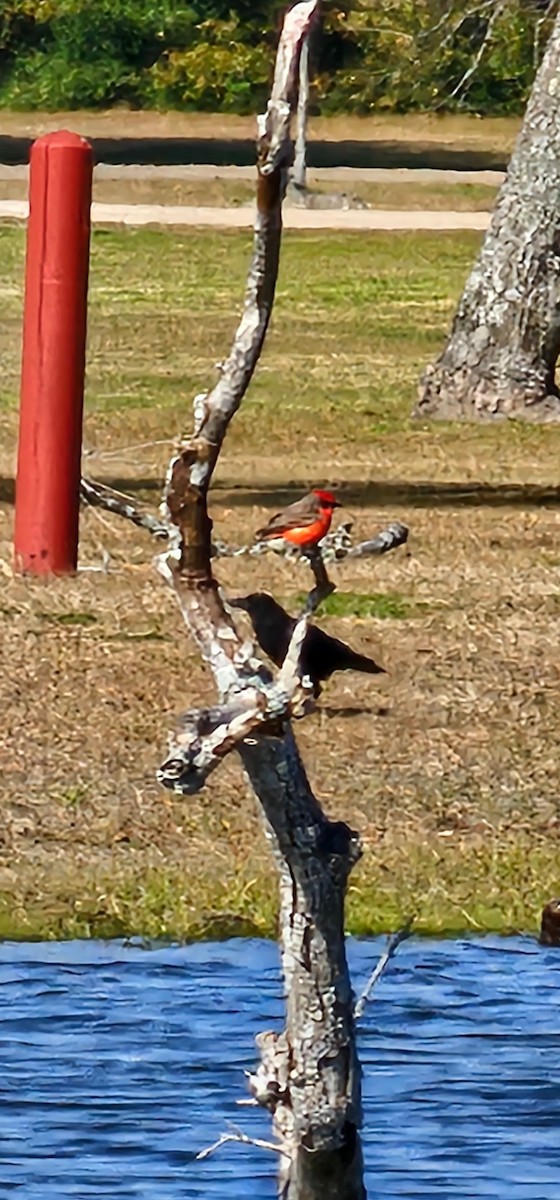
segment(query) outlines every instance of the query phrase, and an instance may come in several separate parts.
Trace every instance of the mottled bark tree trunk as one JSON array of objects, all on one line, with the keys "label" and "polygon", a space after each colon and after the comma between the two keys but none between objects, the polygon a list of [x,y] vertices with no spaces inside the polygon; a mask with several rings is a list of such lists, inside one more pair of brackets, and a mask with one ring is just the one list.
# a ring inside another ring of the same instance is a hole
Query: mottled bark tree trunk
[{"label": "mottled bark tree trunk", "polygon": [[533,89],[525,117],[482,249],[461,297],[448,342],[438,360],[427,368],[422,380],[416,415],[450,419],[480,419],[512,417],[528,420],[560,420],[560,394],[555,382],[555,367],[560,347],[560,18],[559,13]]},{"label": "mottled bark tree trunk", "polygon": [[352,996],[345,950],[344,905],[348,875],[361,854],[359,837],[343,823],[329,821],[311,791],[292,732],[286,721],[276,735],[240,746],[242,762],[262,805],[267,833],[280,871],[280,940],[287,1006],[285,1031],[280,1036],[268,1031],[257,1039],[262,1061],[250,1084],[253,1095],[273,1113],[276,1134],[291,1152],[280,1160],[279,1200],[365,1200],[361,1138],[361,1075],[356,1049]]}]

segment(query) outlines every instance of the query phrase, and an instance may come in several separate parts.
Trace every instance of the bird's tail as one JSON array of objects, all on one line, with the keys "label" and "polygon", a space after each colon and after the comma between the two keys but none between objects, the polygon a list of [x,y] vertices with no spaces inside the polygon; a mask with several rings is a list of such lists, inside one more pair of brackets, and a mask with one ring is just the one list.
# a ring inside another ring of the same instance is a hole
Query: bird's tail
[{"label": "bird's tail", "polygon": [[370,658],[364,655],[349,650],[346,660],[343,665],[342,669],[356,671],[369,674],[373,674],[386,673],[385,669]]}]

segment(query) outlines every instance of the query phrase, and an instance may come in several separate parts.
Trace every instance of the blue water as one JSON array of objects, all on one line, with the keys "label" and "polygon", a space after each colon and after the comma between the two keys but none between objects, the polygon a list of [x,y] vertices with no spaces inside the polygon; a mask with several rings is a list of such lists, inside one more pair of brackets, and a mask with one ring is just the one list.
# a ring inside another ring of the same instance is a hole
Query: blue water
[{"label": "blue water", "polygon": [[[0,1199],[30,1200],[100,1197],[151,1200],[273,1198],[275,1157],[255,1149],[228,1144],[207,1161],[194,1161],[194,1153],[217,1138],[229,1120],[256,1136],[270,1136],[267,1114],[235,1104],[245,1093],[243,1070],[255,1066],[254,1036],[260,1030],[280,1025],[282,1006],[276,946],[266,941],[236,941],[154,949],[110,943],[82,942],[23,946],[0,944]],[[364,1069],[364,1145],[369,1196],[377,1199],[490,1197],[494,1200],[560,1200],[560,951],[540,949],[531,939],[486,939],[461,942],[411,941],[403,945],[379,984],[361,1022],[360,1053]],[[349,940],[349,956],[357,990],[373,966],[383,942]]]}]

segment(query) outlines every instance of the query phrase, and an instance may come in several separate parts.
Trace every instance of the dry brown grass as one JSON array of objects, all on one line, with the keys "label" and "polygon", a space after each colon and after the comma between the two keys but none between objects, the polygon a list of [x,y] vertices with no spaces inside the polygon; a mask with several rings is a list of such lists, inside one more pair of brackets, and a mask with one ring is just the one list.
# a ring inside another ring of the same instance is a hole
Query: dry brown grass
[{"label": "dry brown grass", "polygon": [[[416,908],[422,930],[532,928],[540,906],[557,887],[558,794],[560,773],[557,431],[553,429],[416,427],[407,421],[416,373],[440,341],[475,239],[360,239],[331,238],[290,239],[277,314],[253,398],[235,425],[211,501],[220,537],[243,543],[275,505],[294,497],[313,481],[337,482],[359,536],[396,517],[411,526],[410,546],[378,562],[350,562],[336,570],[340,614],[324,626],[382,660],[389,672],[382,682],[351,676],[331,681],[314,716],[296,728],[312,781],[327,810],[364,831],[366,854],[350,893],[348,926],[359,931],[387,928]],[[98,567],[108,551],[110,568],[47,583],[11,575],[11,505],[7,498],[0,511],[3,590],[0,614],[3,867],[0,871],[0,932],[23,934],[142,932],[153,934],[272,928],[275,890],[253,803],[235,757],[228,759],[199,798],[180,800],[162,793],[153,780],[175,712],[212,696],[212,682],[188,641],[172,600],[150,565],[154,548],[143,535],[100,513],[83,514],[80,565]],[[100,235],[94,255],[87,443],[100,453],[89,464],[92,473],[144,482],[143,496],[155,503],[167,447],[125,448],[172,435],[180,425],[179,400],[198,387],[229,331],[240,241],[235,236]],[[269,558],[220,562],[219,578],[232,593],[264,587],[291,604],[304,585],[302,572]],[[2,287],[7,319],[0,341],[3,388],[13,395],[18,355],[17,295],[22,247],[20,230],[5,236]],[[2,419],[4,474],[9,477],[16,415],[8,404]],[[115,370],[127,377],[128,398],[106,405]],[[315,265],[306,288],[298,277],[304,252]],[[375,317],[368,312],[367,278],[376,278]],[[434,272],[448,299],[438,300]]]},{"label": "dry brown grass", "polygon": [[[354,892],[354,928],[378,928],[414,906],[425,929],[525,925],[534,907],[554,886],[559,754],[558,693],[557,513],[526,513],[515,507],[471,509],[443,508],[394,505],[390,514],[411,523],[411,547],[378,564],[350,563],[335,572],[340,590],[362,596],[381,591],[410,612],[404,619],[329,619],[325,627],[380,658],[390,672],[383,684],[351,676],[330,682],[315,716],[297,728],[314,787],[328,811],[364,830],[368,852]],[[142,537],[90,511],[82,526],[82,566],[99,565],[104,549],[112,555],[109,573],[83,573],[74,581],[35,582],[6,576],[2,607],[3,792],[4,862],[0,880],[16,927],[25,928],[24,918],[66,932],[88,926],[109,928],[111,913],[127,926],[124,896],[133,891],[132,918],[151,934],[173,925],[158,906],[146,908],[154,883],[171,874],[184,908],[172,908],[175,932],[189,932],[224,910],[267,929],[272,909],[265,901],[267,864],[252,801],[235,758],[229,759],[200,797],[183,801],[163,795],[154,781],[154,769],[165,750],[166,732],[177,710],[211,696],[211,681],[189,644],[171,599],[150,568],[150,548]],[[304,581],[282,562],[221,563],[220,580],[234,592],[263,587],[292,602]],[[243,495],[218,493],[212,510],[221,534],[236,542],[246,538],[270,508],[243,503]],[[361,534],[382,522],[387,513],[354,503],[351,508]],[[528,849],[540,857],[531,867]],[[472,886],[478,864],[479,891]],[[7,538],[1,549],[9,563]]]}]

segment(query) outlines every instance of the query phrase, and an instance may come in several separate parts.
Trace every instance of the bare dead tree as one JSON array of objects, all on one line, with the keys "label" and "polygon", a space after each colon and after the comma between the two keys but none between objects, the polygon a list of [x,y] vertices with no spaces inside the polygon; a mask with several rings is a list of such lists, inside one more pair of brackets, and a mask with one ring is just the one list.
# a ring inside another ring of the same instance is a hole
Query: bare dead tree
[{"label": "bare dead tree", "polygon": [[[213,560],[233,554],[269,552],[268,546],[230,548],[213,538],[207,493],[229,424],[238,409],[260,355],[272,309],[279,261],[283,202],[291,159],[290,118],[296,102],[299,57],[320,0],[304,0],[288,12],[280,41],[271,98],[258,127],[257,215],[244,309],[231,349],[212,391],[194,397],[194,433],[182,441],[169,466],[160,518],[142,510],[128,497],[100,484],[82,478],[82,498],[134,523],[169,545],[158,561],[158,569],[175,592],[184,620],[215,677],[218,703],[188,711],[178,721],[158,776],[161,784],[184,796],[198,792],[228,752],[238,752],[260,806],[265,833],[275,856],[280,876],[280,940],[287,1005],[286,1028],[282,1033],[264,1032],[257,1039],[261,1062],[248,1079],[251,1101],[271,1113],[275,1140],[253,1139],[233,1127],[202,1153],[202,1158],[228,1142],[253,1145],[278,1154],[281,1200],[365,1200],[361,1143],[361,1083],[356,1047],[354,1001],[345,952],[344,903],[348,877],[361,852],[359,836],[344,823],[328,820],[312,793],[289,720],[306,714],[312,703],[313,680],[301,676],[300,659],[308,624],[319,601],[334,589],[324,562],[384,553],[407,540],[407,528],[395,521],[375,537],[354,545],[349,522],[329,535],[321,549],[302,558],[312,570],[314,585],[291,637],[284,663],[276,676],[256,657],[252,645],[239,635],[224,595],[212,571]],[[394,951],[390,948],[369,984],[369,991]]]},{"label": "bare dead tree", "polygon": [[558,420],[560,416],[560,394],[554,375],[560,347],[560,86],[560,15],[559,11],[529,101],[523,126],[513,152],[507,175],[479,255],[461,296],[447,343],[436,362],[428,367],[421,382],[416,414],[444,419],[481,419],[513,417],[529,420]]},{"label": "bare dead tree", "polygon": [[233,551],[213,538],[207,495],[228,427],[239,407],[260,356],[272,309],[279,262],[284,198],[292,156],[290,121],[297,102],[299,58],[321,0],[301,0],[287,13],[279,44],[272,90],[265,114],[258,121],[257,156],[257,204],[253,248],[243,311],[230,352],[211,391],[195,396],[193,433],[181,441],[169,464],[160,519],[138,509],[130,499],[88,480],[82,480],[82,497],[136,523],[168,545],[157,561],[158,569],[175,593],[184,621],[214,676],[218,701],[183,714],[170,738],[168,754],[157,775],[161,783],[184,797],[198,792],[228,753],[237,751],[259,804],[265,830],[280,876],[280,944],[286,996],[286,1027],[282,1033],[264,1032],[257,1039],[261,1062],[248,1079],[251,1101],[271,1113],[275,1140],[251,1140],[239,1129],[224,1134],[208,1152],[229,1141],[255,1144],[278,1153],[281,1200],[365,1200],[361,1139],[361,1080],[356,1048],[354,1003],[345,950],[344,905],[348,876],[361,854],[359,835],[342,822],[328,819],[314,796],[291,728],[291,716],[304,716],[313,705],[313,684],[299,669],[302,646],[317,603],[333,589],[324,560],[383,553],[406,541],[407,529],[396,521],[375,537],[354,545],[347,525],[334,532],[325,549],[306,555],[314,580],[304,610],[295,624],[282,667],[273,674],[235,627],[231,608],[212,570],[214,560]]},{"label": "bare dead tree", "polygon": [[262,809],[266,831],[280,870],[282,962],[287,996],[287,1020],[285,1033],[260,1035],[261,1064],[249,1082],[254,1099],[272,1113],[280,1151],[280,1195],[287,1200],[361,1200],[365,1196],[359,1128],[361,1121],[360,1072],[356,1053],[352,993],[344,946],[343,911],[347,878],[360,853],[359,837],[343,823],[328,821],[312,793],[288,719],[295,709],[306,709],[308,691],[297,674],[299,651],[307,626],[307,612],[297,624],[277,683],[238,634],[211,569],[212,527],[207,504],[208,489],[228,426],[237,410],[258,361],[272,308],[279,261],[282,207],[291,155],[290,116],[295,105],[300,48],[318,7],[318,0],[304,0],[287,13],[279,45],[271,97],[258,126],[257,217],[244,311],[231,350],[213,391],[194,398],[194,431],[170,462],[164,504],[175,531],[172,547],[159,559],[159,569],[174,589],[184,620],[213,672],[219,696],[218,706],[187,715],[159,779],[183,794],[197,790],[229,750],[237,749]]}]

